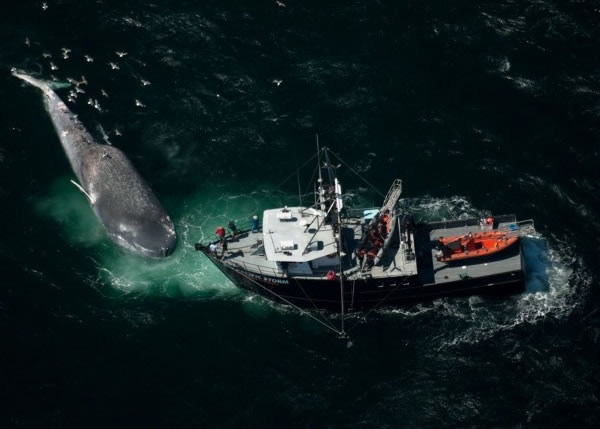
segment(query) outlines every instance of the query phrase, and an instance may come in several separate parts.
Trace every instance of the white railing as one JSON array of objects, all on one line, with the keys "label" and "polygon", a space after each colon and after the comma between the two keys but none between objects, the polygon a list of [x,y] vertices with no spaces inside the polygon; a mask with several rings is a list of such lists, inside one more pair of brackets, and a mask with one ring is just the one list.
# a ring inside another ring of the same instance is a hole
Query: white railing
[{"label": "white railing", "polygon": [[222,260],[223,265],[229,265],[235,268],[240,268],[245,270],[249,272],[272,276],[280,278],[284,278],[286,277],[284,272],[280,270],[277,270],[272,267],[268,267],[263,265],[254,264],[238,260],[228,259],[230,260]]},{"label": "white railing", "polygon": [[[237,236],[248,233],[252,230],[252,220],[243,220],[241,221],[234,221],[237,228]],[[213,243],[217,243],[221,241],[221,237],[215,233],[214,233],[202,239],[201,244],[207,246]],[[225,228],[228,232],[224,238],[232,238],[231,232],[228,226]],[[258,231],[262,231],[262,222],[259,222],[258,227]]]},{"label": "white railing", "polygon": [[518,221],[507,225],[507,236],[511,237],[514,236],[520,236],[518,237],[529,235],[535,233],[535,228],[534,221],[531,219],[528,220]]}]

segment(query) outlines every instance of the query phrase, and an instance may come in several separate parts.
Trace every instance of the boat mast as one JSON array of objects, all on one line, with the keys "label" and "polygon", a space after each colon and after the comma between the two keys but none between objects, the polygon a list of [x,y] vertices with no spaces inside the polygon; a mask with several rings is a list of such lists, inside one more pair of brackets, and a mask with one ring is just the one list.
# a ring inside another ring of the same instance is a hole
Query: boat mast
[{"label": "boat mast", "polygon": [[298,170],[297,177],[298,190],[299,196],[299,206],[302,207],[302,193],[301,189],[300,180],[299,172]]},{"label": "boat mast", "polygon": [[[327,165],[329,177],[332,183],[329,185],[334,187],[334,201],[330,202],[336,206],[337,230],[337,251],[339,263],[340,302],[341,308],[341,328],[340,335],[345,338],[345,317],[344,294],[344,278],[342,259],[342,230],[340,209],[342,209],[341,200],[341,189],[329,157],[328,148],[324,148],[325,161]],[[334,228],[334,233],[336,232]]]},{"label": "boat mast", "polygon": [[319,200],[321,211],[325,211],[326,208],[324,198],[324,194],[322,172],[321,159],[320,154],[321,156],[321,151],[319,143],[319,137],[316,133],[317,152],[318,170],[319,175],[318,180]]},{"label": "boat mast", "polygon": [[[338,249],[339,267],[340,275],[339,273],[340,289],[341,317],[341,336],[345,338],[344,318],[345,320],[344,307],[344,283],[343,276],[344,276],[342,264],[342,236],[341,219],[340,212],[336,206],[337,215],[338,231]],[[338,200],[336,199],[336,205]]]}]

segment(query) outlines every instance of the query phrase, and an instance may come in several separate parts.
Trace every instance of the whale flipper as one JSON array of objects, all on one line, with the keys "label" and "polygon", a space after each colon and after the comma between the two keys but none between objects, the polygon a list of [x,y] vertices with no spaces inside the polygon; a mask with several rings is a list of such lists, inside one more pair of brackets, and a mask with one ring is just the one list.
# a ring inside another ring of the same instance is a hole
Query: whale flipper
[{"label": "whale flipper", "polygon": [[78,188],[87,198],[91,205],[92,203],[93,205],[94,201],[93,199],[83,188],[83,187],[73,180],[71,178],[70,182]]}]

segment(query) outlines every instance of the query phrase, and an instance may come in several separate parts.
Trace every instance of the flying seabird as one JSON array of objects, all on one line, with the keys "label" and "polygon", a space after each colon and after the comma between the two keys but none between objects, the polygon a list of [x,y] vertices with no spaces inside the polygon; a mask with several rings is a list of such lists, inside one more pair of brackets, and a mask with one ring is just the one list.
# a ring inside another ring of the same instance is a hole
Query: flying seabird
[{"label": "flying seabird", "polygon": [[41,8],[42,6],[42,10],[44,10],[44,11],[48,9],[48,4],[45,2],[43,2]]},{"label": "flying seabird", "polygon": [[135,105],[138,107],[146,107],[140,100],[136,99],[135,100]]},{"label": "flying seabird", "polygon": [[85,58],[87,62],[92,62],[95,60],[92,57],[86,54],[87,55],[84,55]]},{"label": "flying seabird", "polygon": [[141,79],[141,82],[142,86],[146,86],[151,85],[151,82],[143,79]]},{"label": "flying seabird", "polygon": [[51,70],[58,70],[58,68],[54,63],[50,62],[50,66]]},{"label": "flying seabird", "polygon": [[120,57],[122,58],[123,57],[127,55],[128,53],[126,52],[118,51],[114,52]]},{"label": "flying seabird", "polygon": [[283,81],[283,80],[274,79],[272,82],[273,83],[277,86],[280,86]]},{"label": "flying seabird", "polygon": [[101,89],[101,95],[107,98],[109,97],[108,93],[103,89]]},{"label": "flying seabird", "polygon": [[113,70],[118,70],[119,68],[119,67],[116,63],[110,62],[108,63],[109,65],[112,69]]}]

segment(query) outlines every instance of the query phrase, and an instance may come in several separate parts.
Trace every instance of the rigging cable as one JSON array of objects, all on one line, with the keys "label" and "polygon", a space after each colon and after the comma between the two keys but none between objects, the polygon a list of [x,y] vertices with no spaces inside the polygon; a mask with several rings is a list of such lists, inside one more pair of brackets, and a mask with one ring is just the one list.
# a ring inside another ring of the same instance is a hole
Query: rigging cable
[{"label": "rigging cable", "polygon": [[[315,310],[315,312],[321,316],[321,314],[319,311],[319,309],[314,302],[310,297],[305,291],[300,284],[296,278],[292,278],[296,281],[296,283],[304,295],[307,299],[313,306]],[[334,328],[333,325],[331,325],[325,321],[326,320],[320,319],[325,323],[333,328]]]},{"label": "rigging cable", "polygon": [[287,304],[288,304],[295,308],[302,313],[305,314],[317,322],[339,335],[343,334],[334,327],[326,323],[309,312],[294,304],[290,301],[266,287],[262,285],[255,280],[247,276],[243,273],[237,270],[235,271],[261,288],[267,291]]},{"label": "rigging cable", "polygon": [[[365,319],[391,296],[394,291],[402,284],[398,283],[397,285],[393,287],[387,295],[383,298],[363,316],[363,319]],[[350,329],[348,330],[348,334],[353,331],[357,326],[358,328],[358,323]]]},{"label": "rigging cable", "polygon": [[375,191],[385,199],[385,195],[377,188],[369,182],[361,175],[349,165],[337,154],[329,149],[327,149],[330,153],[334,155],[341,163],[349,169],[357,176],[362,180]]},{"label": "rigging cable", "polygon": [[277,190],[279,188],[291,178],[295,175],[310,162],[316,157],[317,157],[317,154],[315,154],[294,171],[287,177],[278,185],[276,187]]},{"label": "rigging cable", "polygon": [[317,172],[318,166],[317,164],[314,169],[313,173],[309,182],[304,192],[304,195],[308,194],[309,189],[310,187],[314,182],[315,177]]}]

